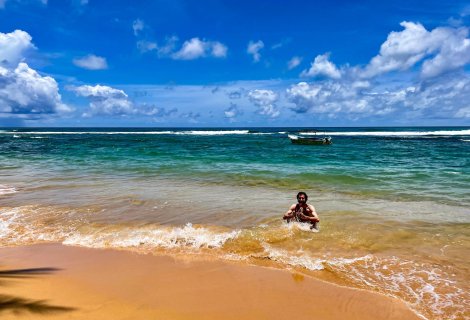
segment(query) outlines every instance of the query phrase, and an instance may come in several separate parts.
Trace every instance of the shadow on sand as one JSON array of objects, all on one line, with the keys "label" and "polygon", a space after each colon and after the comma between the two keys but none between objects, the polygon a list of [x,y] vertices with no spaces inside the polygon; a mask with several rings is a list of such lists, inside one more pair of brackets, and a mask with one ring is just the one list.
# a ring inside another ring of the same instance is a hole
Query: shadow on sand
[{"label": "shadow on sand", "polygon": [[[46,300],[36,300],[7,295],[0,294],[0,315],[5,312],[10,311],[16,314],[27,312],[38,314],[44,314],[66,312],[75,310],[74,308],[61,306],[52,305],[47,303]],[[0,284],[3,285],[8,284],[7,279],[29,278],[37,276],[50,274],[59,270],[55,268],[31,268],[29,269],[0,270]]]}]

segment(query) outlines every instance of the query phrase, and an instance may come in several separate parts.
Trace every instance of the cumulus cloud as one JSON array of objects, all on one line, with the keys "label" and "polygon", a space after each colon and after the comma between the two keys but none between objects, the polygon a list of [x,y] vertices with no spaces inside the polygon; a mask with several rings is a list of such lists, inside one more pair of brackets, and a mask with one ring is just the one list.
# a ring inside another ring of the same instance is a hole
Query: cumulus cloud
[{"label": "cumulus cloud", "polygon": [[106,58],[97,56],[93,54],[90,54],[83,57],[73,59],[73,63],[77,66],[85,69],[92,70],[100,70],[107,69],[108,67],[107,63]]},{"label": "cumulus cloud", "polygon": [[290,71],[298,66],[299,66],[302,61],[302,57],[294,56],[287,62],[287,66]]},{"label": "cumulus cloud", "polygon": [[227,47],[221,43],[216,41],[209,41],[201,40],[196,37],[184,42],[180,50],[176,52],[171,55],[172,58],[178,60],[192,60],[197,59],[202,57],[211,56],[217,58],[222,58],[226,57],[227,51]]},{"label": "cumulus cloud", "polygon": [[322,76],[334,79],[338,79],[341,78],[341,74],[336,65],[329,61],[329,53],[324,54],[316,56],[314,60],[311,64],[310,70],[304,70],[300,75],[304,77],[309,77]]},{"label": "cumulus cloud", "polygon": [[260,51],[264,48],[264,44],[263,41],[259,40],[255,42],[253,41],[251,41],[249,42],[247,48],[247,53],[251,55],[252,55],[253,61],[255,62],[259,62],[261,57]]},{"label": "cumulus cloud", "polygon": [[387,39],[381,46],[379,54],[372,59],[362,72],[363,77],[372,77],[392,71],[409,69],[421,61],[423,61],[421,72],[422,77],[427,78],[437,76],[446,72],[460,68],[470,62],[470,40],[468,37],[468,28],[437,27],[431,31],[426,30],[420,23],[406,22],[399,24],[405,29],[399,32],[392,32],[388,35]]},{"label": "cumulus cloud", "polygon": [[144,21],[140,19],[137,19],[133,21],[132,28],[135,36],[136,36],[143,30],[145,26]]},{"label": "cumulus cloud", "polygon": [[139,115],[142,116],[157,116],[162,114],[162,109],[158,108],[153,105],[142,105],[138,106],[134,104],[123,90],[117,89],[107,86],[98,85],[94,86],[86,85],[74,86],[68,87],[69,90],[74,92],[77,96],[85,97],[90,101],[89,108],[83,115],[85,117],[89,117],[98,115],[119,116]]},{"label": "cumulus cloud", "polygon": [[20,30],[16,30],[10,33],[0,33],[0,65],[12,67],[15,67],[18,63],[24,59],[25,54],[28,50],[35,49],[35,47],[32,43],[32,38],[27,32]]},{"label": "cumulus cloud", "polygon": [[309,113],[326,117],[356,119],[371,117],[381,117],[392,114],[397,114],[399,119],[413,119],[436,118],[445,119],[466,117],[470,98],[470,77],[464,74],[453,74],[413,84],[404,82],[399,85],[395,83],[379,83],[360,80],[350,80],[339,81],[329,80],[321,81],[310,84],[303,82],[293,85],[286,90],[286,98],[292,105],[291,110],[297,113]]},{"label": "cumulus cloud", "polygon": [[[0,0],[0,9],[4,9],[5,7],[5,5],[8,0]],[[42,3],[43,5],[47,5],[48,1],[49,0],[37,0],[37,1]],[[15,0],[18,2],[21,0]]]},{"label": "cumulus cloud", "polygon": [[233,103],[230,103],[230,107],[225,110],[224,109],[224,113],[225,117],[231,120],[233,120],[240,115],[244,114],[243,113],[238,107],[237,104]]},{"label": "cumulus cloud", "polygon": [[[216,41],[211,41],[195,37],[183,42],[183,43],[178,50],[177,47],[179,40],[177,36],[173,36],[165,38],[162,45],[153,40],[143,39],[137,41],[137,48],[141,53],[156,52],[159,58],[170,58],[176,60],[193,60],[206,57],[221,58],[226,58],[228,50],[227,46],[220,42]],[[138,24],[136,29],[140,30],[140,25]]]},{"label": "cumulus cloud", "polygon": [[36,115],[52,114],[72,111],[71,108],[62,102],[57,82],[53,78],[46,76],[42,76],[28,66],[27,64],[22,62],[14,69],[8,69],[0,66],[0,113],[7,114],[32,116]]},{"label": "cumulus cloud", "polygon": [[[428,32],[420,23],[402,22],[403,31],[390,33],[385,41],[381,46],[380,51],[365,67],[344,65],[340,69],[330,61],[328,54],[318,55],[314,60],[309,69],[302,72],[301,76],[312,77],[320,76],[324,79],[317,79],[314,83],[300,82],[287,89],[285,98],[291,103],[290,109],[297,113],[308,113],[323,117],[338,117],[350,119],[385,117],[393,115],[399,119],[434,119],[467,118],[470,98],[470,79],[463,70],[464,66],[470,63],[470,48],[469,29],[465,27],[456,28],[448,27],[438,27]],[[393,70],[401,73],[390,74]],[[412,77],[417,72],[420,77]]]},{"label": "cumulus cloud", "polygon": [[292,110],[298,113],[304,113],[308,112],[315,113],[334,115],[340,112],[351,113],[371,114],[374,110],[368,95],[363,94],[362,90],[370,86],[368,82],[346,82],[325,81],[312,84],[302,82],[291,86],[286,92],[287,99],[295,105]]},{"label": "cumulus cloud", "polygon": [[156,42],[149,41],[145,40],[139,40],[141,41],[137,41],[137,47],[141,53],[149,52],[158,49],[158,46]]},{"label": "cumulus cloud", "polygon": [[258,107],[258,114],[265,115],[271,118],[275,118],[279,116],[280,112],[277,107],[276,103],[278,99],[278,95],[274,91],[270,90],[257,89],[249,91],[248,95],[249,99],[254,105]]}]

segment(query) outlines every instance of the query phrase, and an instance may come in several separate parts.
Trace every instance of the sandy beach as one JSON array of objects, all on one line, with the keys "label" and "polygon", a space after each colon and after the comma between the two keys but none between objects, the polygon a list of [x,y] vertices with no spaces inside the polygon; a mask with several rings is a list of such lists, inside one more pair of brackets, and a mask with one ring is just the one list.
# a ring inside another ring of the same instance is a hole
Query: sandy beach
[{"label": "sandy beach", "polygon": [[102,250],[64,246],[59,244],[43,244],[0,249],[0,290],[0,316],[5,319],[208,319],[419,319],[402,301],[374,293],[341,287],[299,274],[286,271],[219,261],[183,259],[166,256],[143,255],[115,250]]}]

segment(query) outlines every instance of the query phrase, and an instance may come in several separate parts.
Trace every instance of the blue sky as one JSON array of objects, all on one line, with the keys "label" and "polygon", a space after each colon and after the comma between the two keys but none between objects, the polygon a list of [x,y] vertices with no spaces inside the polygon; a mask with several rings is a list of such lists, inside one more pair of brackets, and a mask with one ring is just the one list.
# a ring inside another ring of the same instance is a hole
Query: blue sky
[{"label": "blue sky", "polygon": [[196,126],[200,127],[293,126],[470,125],[470,3],[463,1],[249,1],[188,1],[0,0],[0,126]]}]

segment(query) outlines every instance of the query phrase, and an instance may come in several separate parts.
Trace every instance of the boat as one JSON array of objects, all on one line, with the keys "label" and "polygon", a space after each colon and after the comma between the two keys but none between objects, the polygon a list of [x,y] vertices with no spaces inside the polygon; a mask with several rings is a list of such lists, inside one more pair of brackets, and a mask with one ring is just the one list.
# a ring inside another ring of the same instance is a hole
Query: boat
[{"label": "boat", "polygon": [[295,135],[289,134],[288,136],[291,141],[293,144],[312,145],[328,145],[332,144],[332,140],[331,137],[327,136],[322,137],[318,137],[315,131],[315,136],[313,137],[306,137]]}]

